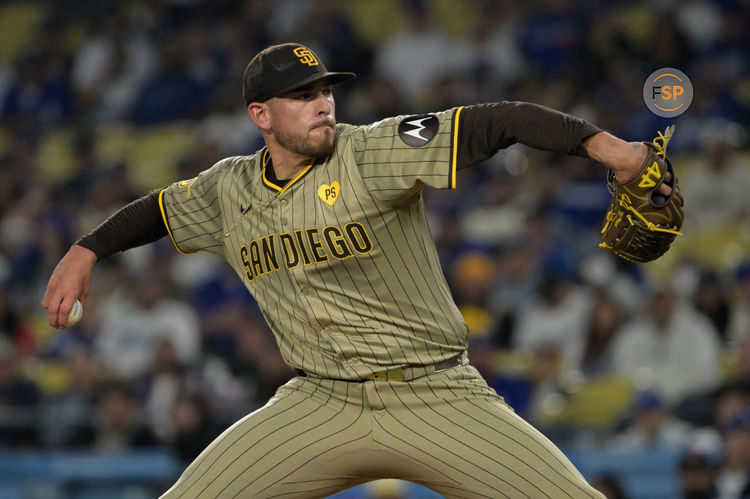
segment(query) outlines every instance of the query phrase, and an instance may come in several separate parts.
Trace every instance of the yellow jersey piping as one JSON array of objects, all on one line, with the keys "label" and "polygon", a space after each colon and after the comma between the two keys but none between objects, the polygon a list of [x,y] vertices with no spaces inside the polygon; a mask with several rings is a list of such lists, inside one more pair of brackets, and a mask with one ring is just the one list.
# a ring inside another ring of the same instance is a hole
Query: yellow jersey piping
[{"label": "yellow jersey piping", "polygon": [[456,186],[457,157],[458,147],[458,137],[460,114],[464,107],[462,106],[457,109],[453,125],[453,142],[451,163],[450,182],[450,188],[455,190]]},{"label": "yellow jersey piping", "polygon": [[175,240],[170,227],[168,223],[163,203],[163,196],[166,190],[167,189],[161,189],[158,199],[161,213],[163,221],[167,229],[169,235],[175,247],[179,253],[184,254],[188,254],[192,252],[185,252],[180,249]]},{"label": "yellow jersey piping", "polygon": [[296,176],[282,188],[275,184],[267,180],[266,175],[266,170],[268,154],[268,148],[263,152],[262,161],[262,178],[265,185],[277,191],[279,196],[282,194],[290,187],[300,178],[305,175],[314,164],[316,160],[313,160]]}]

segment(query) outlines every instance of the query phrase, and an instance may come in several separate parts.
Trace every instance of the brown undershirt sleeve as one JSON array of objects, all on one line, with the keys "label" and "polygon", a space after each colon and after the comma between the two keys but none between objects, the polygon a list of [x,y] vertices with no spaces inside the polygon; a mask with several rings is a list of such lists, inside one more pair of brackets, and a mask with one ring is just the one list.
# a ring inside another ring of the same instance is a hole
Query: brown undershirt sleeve
[{"label": "brown undershirt sleeve", "polygon": [[87,248],[94,252],[99,260],[119,251],[123,251],[155,241],[168,234],[167,229],[162,218],[158,202],[159,189],[123,207],[111,216],[91,232],[78,240],[76,244]]},{"label": "brown undershirt sleeve", "polygon": [[499,150],[516,143],[520,143],[538,149],[588,157],[582,141],[586,138],[603,130],[582,119],[536,104],[521,102],[502,101],[497,103],[470,105],[463,108],[459,124],[457,168],[461,169],[490,158]]}]

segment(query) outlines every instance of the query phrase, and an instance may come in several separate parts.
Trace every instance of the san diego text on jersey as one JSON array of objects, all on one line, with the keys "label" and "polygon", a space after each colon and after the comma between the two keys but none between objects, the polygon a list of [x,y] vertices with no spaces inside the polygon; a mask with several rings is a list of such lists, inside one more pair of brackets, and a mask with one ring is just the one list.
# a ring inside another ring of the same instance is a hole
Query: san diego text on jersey
[{"label": "san diego text on jersey", "polygon": [[239,247],[240,258],[245,268],[245,275],[249,281],[268,273],[276,271],[282,268],[291,269],[301,264],[308,265],[326,262],[332,258],[342,260],[357,254],[364,255],[373,250],[373,243],[364,226],[357,222],[350,222],[342,227],[328,226],[321,230],[316,227],[296,230],[290,233],[269,234]]}]

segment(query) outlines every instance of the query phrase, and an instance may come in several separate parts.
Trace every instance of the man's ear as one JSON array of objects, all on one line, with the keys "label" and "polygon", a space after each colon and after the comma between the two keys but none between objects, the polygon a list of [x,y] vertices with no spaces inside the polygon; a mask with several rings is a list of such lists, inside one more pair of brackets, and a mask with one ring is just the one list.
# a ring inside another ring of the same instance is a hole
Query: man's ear
[{"label": "man's ear", "polygon": [[253,102],[248,107],[248,112],[251,119],[262,132],[271,132],[271,119],[269,107],[266,103]]}]

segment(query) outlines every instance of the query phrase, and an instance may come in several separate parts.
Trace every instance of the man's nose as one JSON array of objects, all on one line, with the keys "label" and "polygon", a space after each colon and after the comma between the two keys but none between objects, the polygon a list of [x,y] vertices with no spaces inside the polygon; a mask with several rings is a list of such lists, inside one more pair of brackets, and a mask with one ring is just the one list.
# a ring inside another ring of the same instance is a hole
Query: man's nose
[{"label": "man's nose", "polygon": [[319,92],[317,97],[318,107],[318,115],[327,115],[331,113],[332,109],[332,104],[329,96],[322,92]]}]

